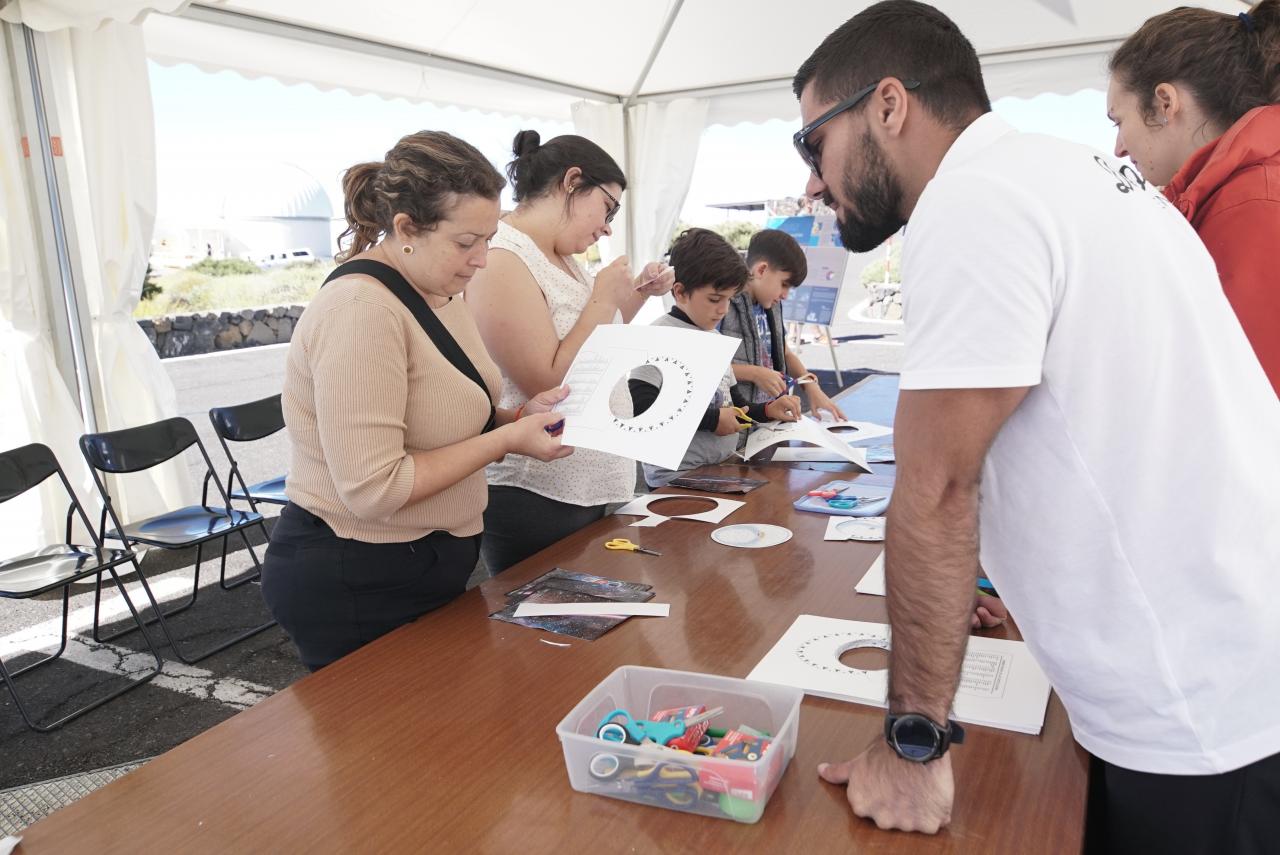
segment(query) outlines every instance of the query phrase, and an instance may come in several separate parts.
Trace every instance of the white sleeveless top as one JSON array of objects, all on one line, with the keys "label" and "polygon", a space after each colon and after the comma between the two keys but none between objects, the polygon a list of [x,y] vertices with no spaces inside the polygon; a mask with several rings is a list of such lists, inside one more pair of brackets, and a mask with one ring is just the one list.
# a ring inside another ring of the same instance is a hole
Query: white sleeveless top
[{"label": "white sleeveless top", "polygon": [[[589,506],[628,501],[633,497],[636,483],[636,464],[634,460],[584,448],[577,448],[569,457],[547,463],[519,455],[508,455],[485,469],[489,484],[519,487],[555,500],[581,506]],[[563,340],[577,322],[592,293],[593,281],[571,256],[563,259],[575,275],[570,275],[549,260],[530,237],[501,220],[490,248],[510,251],[524,262],[544,295],[557,337]],[[514,409],[528,399],[504,371],[499,406]],[[616,390],[611,403],[630,412],[630,396],[627,389]],[[613,322],[622,323],[622,316],[617,312]]]}]

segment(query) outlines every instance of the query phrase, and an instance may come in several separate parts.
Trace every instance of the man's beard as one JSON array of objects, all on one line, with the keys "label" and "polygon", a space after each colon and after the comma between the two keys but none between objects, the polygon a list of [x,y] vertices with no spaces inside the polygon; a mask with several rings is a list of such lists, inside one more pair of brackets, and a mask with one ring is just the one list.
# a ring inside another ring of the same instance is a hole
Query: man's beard
[{"label": "man's beard", "polygon": [[[868,130],[864,133],[861,144],[864,155],[863,179],[855,181],[848,167],[841,178],[841,187],[844,197],[850,200],[849,206],[840,205],[837,214],[838,231],[844,247],[851,252],[867,252],[873,250],[901,229],[906,222],[901,217],[902,188],[892,173],[882,151]],[[832,201],[828,195],[827,204]]]}]

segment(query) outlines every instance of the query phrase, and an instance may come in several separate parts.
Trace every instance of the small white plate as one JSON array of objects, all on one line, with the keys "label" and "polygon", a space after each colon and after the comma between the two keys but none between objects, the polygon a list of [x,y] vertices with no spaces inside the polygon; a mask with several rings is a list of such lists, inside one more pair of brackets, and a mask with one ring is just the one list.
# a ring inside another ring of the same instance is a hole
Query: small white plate
[{"label": "small white plate", "polygon": [[711,533],[712,540],[724,545],[743,548],[763,548],[778,545],[791,539],[792,531],[784,527],[768,524],[735,524],[716,529]]}]

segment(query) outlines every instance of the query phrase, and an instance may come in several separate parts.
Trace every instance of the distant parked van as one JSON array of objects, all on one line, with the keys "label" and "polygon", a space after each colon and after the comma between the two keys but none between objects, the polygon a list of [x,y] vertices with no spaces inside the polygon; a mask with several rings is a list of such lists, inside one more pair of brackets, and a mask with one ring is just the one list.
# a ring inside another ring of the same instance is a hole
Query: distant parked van
[{"label": "distant parked van", "polygon": [[293,263],[304,262],[316,262],[316,258],[309,248],[299,248],[277,253],[273,253],[259,258],[255,261],[261,268],[281,266]]}]

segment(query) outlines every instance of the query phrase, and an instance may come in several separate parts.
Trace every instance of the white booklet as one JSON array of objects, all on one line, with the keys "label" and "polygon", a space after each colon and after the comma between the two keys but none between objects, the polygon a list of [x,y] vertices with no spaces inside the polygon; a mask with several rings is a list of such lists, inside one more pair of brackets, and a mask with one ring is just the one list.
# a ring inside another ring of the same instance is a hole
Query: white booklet
[{"label": "white booklet", "polygon": [[[595,328],[579,351],[565,378],[571,394],[555,408],[565,415],[564,444],[598,450],[673,470],[678,468],[701,419],[708,408],[741,340],[712,332],[640,325],[606,324]],[[640,368],[662,379],[657,399],[643,414],[633,417],[627,382],[632,372]]]},{"label": "white booklet", "polygon": [[[779,641],[746,678],[799,688],[807,694],[882,707],[887,706],[888,670],[855,669],[842,663],[839,657],[848,650],[861,647],[890,649],[890,629],[888,625],[801,614]],[[954,703],[954,718],[962,722],[1036,735],[1042,731],[1050,688],[1049,682],[1023,642],[970,636]]]}]

